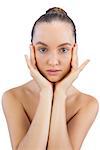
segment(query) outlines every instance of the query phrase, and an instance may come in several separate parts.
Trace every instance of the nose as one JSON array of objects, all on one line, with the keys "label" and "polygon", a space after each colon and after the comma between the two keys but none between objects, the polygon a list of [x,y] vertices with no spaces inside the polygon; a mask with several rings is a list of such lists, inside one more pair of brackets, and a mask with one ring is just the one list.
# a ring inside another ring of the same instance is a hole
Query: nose
[{"label": "nose", "polygon": [[56,54],[54,54],[50,55],[50,57],[48,59],[48,64],[54,66],[59,64],[59,60]]}]

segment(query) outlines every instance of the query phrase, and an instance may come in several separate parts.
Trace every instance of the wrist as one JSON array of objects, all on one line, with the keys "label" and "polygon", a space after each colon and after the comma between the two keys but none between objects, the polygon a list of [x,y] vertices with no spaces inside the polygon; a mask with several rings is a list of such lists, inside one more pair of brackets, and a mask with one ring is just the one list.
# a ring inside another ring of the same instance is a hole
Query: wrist
[{"label": "wrist", "polygon": [[66,96],[66,95],[65,91],[60,88],[56,88],[54,94],[54,95],[58,96],[56,95],[61,96]]},{"label": "wrist", "polygon": [[61,90],[57,89],[54,94],[54,99],[60,99],[61,101],[66,99],[67,96],[63,90]]},{"label": "wrist", "polygon": [[45,90],[43,89],[40,93],[40,98],[41,96],[47,98],[52,99],[53,95],[53,92],[49,90]]}]

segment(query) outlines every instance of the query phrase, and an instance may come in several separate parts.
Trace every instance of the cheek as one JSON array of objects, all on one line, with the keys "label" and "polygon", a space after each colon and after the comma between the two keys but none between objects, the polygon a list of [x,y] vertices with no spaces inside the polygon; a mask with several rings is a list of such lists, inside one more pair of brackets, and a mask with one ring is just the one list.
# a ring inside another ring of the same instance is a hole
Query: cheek
[{"label": "cheek", "polygon": [[66,71],[70,70],[71,66],[71,61],[72,57],[70,52],[69,55],[66,56],[63,60],[64,67]]},{"label": "cheek", "polygon": [[66,65],[70,64],[72,57],[72,56],[70,51],[64,59],[64,62],[66,62]]},{"label": "cheek", "polygon": [[64,61],[63,64],[65,70],[69,70],[71,66],[71,59],[68,59]]},{"label": "cheek", "polygon": [[41,54],[40,53],[37,48],[36,50],[35,48],[35,57],[38,64],[40,64],[44,62],[44,56]]},{"label": "cheek", "polygon": [[37,64],[41,63],[42,60],[38,52],[36,50],[35,52],[35,56]]},{"label": "cheek", "polygon": [[41,56],[37,55],[36,56],[36,62],[37,66],[39,69],[43,68],[44,64],[44,60]]}]

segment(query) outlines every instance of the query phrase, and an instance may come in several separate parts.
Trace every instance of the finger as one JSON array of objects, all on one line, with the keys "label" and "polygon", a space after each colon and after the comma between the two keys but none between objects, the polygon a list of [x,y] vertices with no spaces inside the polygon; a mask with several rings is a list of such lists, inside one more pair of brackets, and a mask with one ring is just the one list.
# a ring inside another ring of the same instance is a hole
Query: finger
[{"label": "finger", "polygon": [[75,44],[75,46],[73,48],[72,61],[72,70],[76,70],[78,67],[78,61],[77,48],[77,44]]},{"label": "finger", "polygon": [[33,68],[32,64],[30,62],[30,60],[29,60],[27,55],[25,55],[25,57],[28,67],[30,71],[31,76],[35,79],[36,79],[37,82],[41,85],[43,81],[44,78],[43,77],[37,70]]},{"label": "finger", "polygon": [[29,59],[27,55],[25,55],[25,60],[26,58],[27,65],[31,73],[32,72],[33,72],[35,68],[34,68]]},{"label": "finger", "polygon": [[30,60],[32,65],[35,66],[35,62],[34,51],[33,45],[30,45]]},{"label": "finger", "polygon": [[80,67],[78,69],[79,74],[85,67],[89,62],[91,60],[87,59],[86,61],[82,63]]},{"label": "finger", "polygon": [[27,65],[30,71],[31,76],[36,78],[38,75],[38,73],[31,63],[27,55],[25,55],[25,60],[26,58]]}]

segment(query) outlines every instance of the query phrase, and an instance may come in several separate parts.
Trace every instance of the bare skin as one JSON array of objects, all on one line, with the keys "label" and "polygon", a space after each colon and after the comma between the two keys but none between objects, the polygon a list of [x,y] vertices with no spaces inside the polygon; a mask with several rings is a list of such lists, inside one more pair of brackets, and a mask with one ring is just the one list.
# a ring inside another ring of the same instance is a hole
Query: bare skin
[{"label": "bare skin", "polygon": [[[98,110],[98,104],[97,100],[93,97],[89,95],[83,93],[76,89],[72,84],[77,78],[80,73],[88,63],[87,59],[83,64],[78,67],[77,56],[77,47],[78,46],[74,45],[72,55],[72,60],[71,55],[69,50],[67,57],[68,65],[71,60],[71,69],[69,75],[67,70],[65,78],[55,83],[55,87],[53,90],[53,85],[51,81],[56,81],[54,80],[60,79],[60,76],[55,77],[51,78],[51,77],[47,75],[48,80],[41,75],[36,65],[35,59],[35,55],[33,46],[31,44],[31,50],[30,61],[26,55],[27,64],[33,79],[27,83],[18,87],[12,89],[6,92],[3,97],[3,106],[9,129],[11,137],[12,144],[13,150],[46,150],[44,149],[53,150],[79,150],[86,135],[88,131],[96,117]],[[71,34],[70,35],[71,31],[68,27],[69,39],[73,44],[73,38]],[[58,57],[57,55],[53,61],[49,61],[49,65],[52,62],[57,64],[57,60],[54,60]],[[48,25],[42,27],[42,32],[43,28],[48,31]],[[42,62],[41,57],[39,62],[37,60],[38,66],[41,65],[40,60]],[[54,25],[52,29],[50,25],[50,33],[51,29],[56,30]],[[36,55],[39,60],[38,52]],[[43,68],[41,68],[41,72],[43,72]],[[61,25],[59,23],[58,27]],[[66,67],[69,68],[69,66]]]},{"label": "bare skin", "polygon": [[[32,122],[33,119],[34,121],[34,117],[36,113],[39,103],[40,99],[39,98],[39,90],[37,86],[36,85],[33,80],[31,80],[25,84],[18,87],[14,88],[9,91],[11,95],[14,95],[13,99],[15,99],[19,102],[18,103],[22,104],[27,119],[28,120],[23,123],[26,123],[24,134],[25,137],[25,135],[28,129],[29,129]],[[78,90],[74,87],[72,86],[69,91],[68,94],[68,99],[66,101],[66,126],[68,126],[68,132],[73,136],[72,126],[74,126],[75,119],[74,119],[78,112],[83,109],[86,108],[87,108],[87,104],[89,104],[93,103],[92,108],[93,113],[94,113],[92,117],[91,123],[87,130],[87,133],[92,123],[95,119],[98,111],[98,103],[95,98],[89,95],[83,93]],[[7,119],[8,117],[5,110],[4,109],[5,113]],[[86,122],[86,115],[85,117],[85,124],[89,122]],[[17,118],[13,119],[16,123]],[[16,126],[16,132],[14,131],[14,135],[17,131],[17,127]],[[80,148],[78,147],[79,148],[75,148],[75,150],[79,150]],[[10,108],[10,111],[13,112],[13,109]],[[15,146],[16,144],[18,139],[16,140],[15,141]],[[74,143],[74,139],[72,139],[72,143]],[[76,140],[77,141],[79,141],[78,137]],[[77,134],[79,133],[76,130]],[[58,144],[55,146],[58,147]],[[80,128],[79,126],[78,124],[78,128]],[[16,150],[18,149],[14,149],[12,150]],[[70,139],[72,138],[70,137],[69,137]],[[84,137],[85,138],[86,134]],[[20,136],[19,139],[20,141]],[[78,143],[81,144],[83,143]],[[33,98],[34,96],[34,100]],[[59,109],[61,110],[61,108]],[[59,112],[61,113],[61,111]],[[79,119],[81,119],[80,117]],[[77,144],[75,145],[77,146]],[[81,145],[79,146],[81,147]],[[50,138],[49,139],[50,141]],[[62,146],[62,143],[61,144]]]}]

